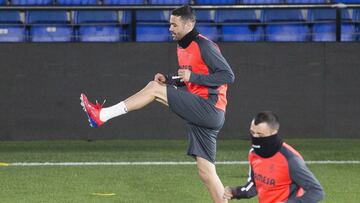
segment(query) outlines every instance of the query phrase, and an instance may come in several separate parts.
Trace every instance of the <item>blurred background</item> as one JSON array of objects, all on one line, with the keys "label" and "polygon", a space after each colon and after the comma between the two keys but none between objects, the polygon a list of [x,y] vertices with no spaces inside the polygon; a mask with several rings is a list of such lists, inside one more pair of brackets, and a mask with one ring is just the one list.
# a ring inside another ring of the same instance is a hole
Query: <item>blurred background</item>
[{"label": "blurred background", "polygon": [[[249,124],[255,114],[263,110],[270,110],[279,114],[281,125],[280,133],[283,139],[302,154],[308,166],[323,185],[326,196],[324,202],[337,203],[342,202],[359,203],[360,129],[358,122],[360,111],[360,0],[80,0],[0,0],[0,173],[1,177],[0,192],[1,202],[57,202],[140,202],[211,202],[206,188],[199,180],[194,160],[185,155],[187,144],[185,122],[160,104],[154,102],[145,108],[111,120],[97,129],[90,128],[87,118],[80,105],[80,93],[86,93],[92,102],[107,100],[105,106],[114,105],[141,89],[159,73],[176,73],[178,68],[176,45],[170,38],[168,22],[171,10],[183,4],[190,4],[197,12],[197,29],[204,35],[216,42],[235,73],[235,83],[229,85],[226,121],[217,141],[217,171],[224,185],[241,185],[246,182],[248,171],[247,155],[251,146],[249,140]],[[259,202],[256,198],[240,202]]]}]

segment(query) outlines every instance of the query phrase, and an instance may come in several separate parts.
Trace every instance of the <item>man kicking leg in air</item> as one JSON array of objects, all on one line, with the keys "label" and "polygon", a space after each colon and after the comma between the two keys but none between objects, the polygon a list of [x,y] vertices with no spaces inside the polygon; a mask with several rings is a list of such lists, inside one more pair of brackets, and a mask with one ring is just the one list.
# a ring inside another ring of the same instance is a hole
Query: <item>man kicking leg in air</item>
[{"label": "man kicking leg in air", "polygon": [[[206,186],[214,202],[227,202],[227,200],[223,199],[224,187],[218,176],[215,168],[216,146],[216,142],[217,136],[225,121],[225,112],[227,101],[226,96],[227,84],[234,82],[234,75],[230,67],[215,43],[198,33],[195,27],[196,19],[193,9],[189,6],[182,6],[172,11],[169,31],[171,32],[172,38],[178,42],[177,51],[178,60],[180,68],[177,76],[167,75],[159,73],[155,75],[154,81],[150,81],[143,89],[125,100],[111,107],[104,108],[98,103],[94,104],[90,103],[85,95],[81,94],[81,103],[89,119],[90,125],[94,127],[100,126],[110,119],[132,111],[140,109],[144,107],[155,100],[167,106],[176,114],[187,121],[188,145],[188,155],[193,156],[196,161],[200,178]],[[179,86],[186,86],[186,91],[177,87]]]}]

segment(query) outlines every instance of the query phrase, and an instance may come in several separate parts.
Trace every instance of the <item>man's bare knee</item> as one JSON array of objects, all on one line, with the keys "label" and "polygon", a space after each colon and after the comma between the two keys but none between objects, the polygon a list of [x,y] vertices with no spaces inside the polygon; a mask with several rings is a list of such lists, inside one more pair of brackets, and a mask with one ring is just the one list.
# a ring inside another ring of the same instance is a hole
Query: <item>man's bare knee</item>
[{"label": "man's bare knee", "polygon": [[155,81],[151,81],[146,85],[145,89],[156,89],[157,87],[158,84],[159,86],[159,83]]},{"label": "man's bare knee", "polygon": [[159,90],[161,87],[166,86],[155,81],[151,81],[146,85],[145,89],[147,89],[151,90],[155,92]]},{"label": "man's bare knee", "polygon": [[208,161],[200,157],[197,157],[197,165],[199,173],[200,178],[205,182],[209,181],[215,174],[216,176],[216,171],[213,164]]},{"label": "man's bare knee", "polygon": [[209,170],[199,168],[199,171],[198,171],[200,179],[205,183],[208,183],[211,179],[211,175],[210,171],[207,171]]},{"label": "man's bare knee", "polygon": [[161,100],[167,104],[167,97],[166,90],[166,86],[165,84],[161,84],[155,81],[150,81],[146,87],[145,89],[152,95],[157,98]]}]

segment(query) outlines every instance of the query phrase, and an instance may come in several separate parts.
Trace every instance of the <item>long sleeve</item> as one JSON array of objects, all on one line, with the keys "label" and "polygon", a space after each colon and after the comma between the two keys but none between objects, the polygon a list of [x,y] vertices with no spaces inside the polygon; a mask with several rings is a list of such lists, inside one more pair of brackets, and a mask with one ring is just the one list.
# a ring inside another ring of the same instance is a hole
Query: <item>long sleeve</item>
[{"label": "long sleeve", "polygon": [[216,44],[208,40],[199,40],[199,45],[201,53],[201,56],[203,60],[208,67],[210,71],[210,75],[191,73],[190,82],[201,85],[212,87],[220,86],[220,85],[232,83],[234,82],[235,77],[233,72],[226,60],[222,55]]},{"label": "long sleeve", "polygon": [[302,159],[296,156],[295,156],[290,159],[289,160],[289,164],[290,176],[292,180],[293,181],[298,185],[303,188],[305,192],[303,196],[299,197],[292,197],[288,199],[287,203],[315,203],[323,199],[324,198],[324,194],[323,189],[319,182],[312,173],[307,167]]},{"label": "long sleeve", "polygon": [[166,82],[165,83],[170,85],[174,85],[178,87],[186,86],[185,85],[185,83],[180,81],[180,79],[172,79],[173,76],[177,76],[174,74],[167,74],[165,75],[164,75],[166,79]]},{"label": "long sleeve", "polygon": [[231,188],[232,190],[233,198],[240,199],[246,199],[251,198],[257,195],[256,186],[254,181],[253,180],[253,172],[251,166],[249,166],[249,174],[248,181],[245,185],[237,187]]}]

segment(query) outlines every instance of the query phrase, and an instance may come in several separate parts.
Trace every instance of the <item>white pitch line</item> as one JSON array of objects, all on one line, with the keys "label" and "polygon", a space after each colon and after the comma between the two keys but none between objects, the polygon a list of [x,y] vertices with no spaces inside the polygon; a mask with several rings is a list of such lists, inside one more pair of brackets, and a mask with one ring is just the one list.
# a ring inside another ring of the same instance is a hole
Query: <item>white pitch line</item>
[{"label": "white pitch line", "polygon": [[[119,166],[138,165],[136,166],[143,165],[194,165],[197,163],[195,162],[186,162],[166,161],[162,162],[158,161],[149,162],[151,161],[147,162],[26,162],[8,163],[4,163],[8,166]],[[306,164],[360,164],[359,160],[348,161],[342,160],[337,161],[329,160],[322,160],[320,161],[306,161]],[[249,163],[246,161],[219,161],[215,163],[217,164],[215,165],[246,165]]]},{"label": "white pitch line", "polygon": [[360,161],[358,160],[354,160],[350,161],[352,160],[344,161],[346,160],[340,161],[342,160],[338,161],[327,160],[323,160],[321,161],[305,161],[306,164],[360,164]]}]

